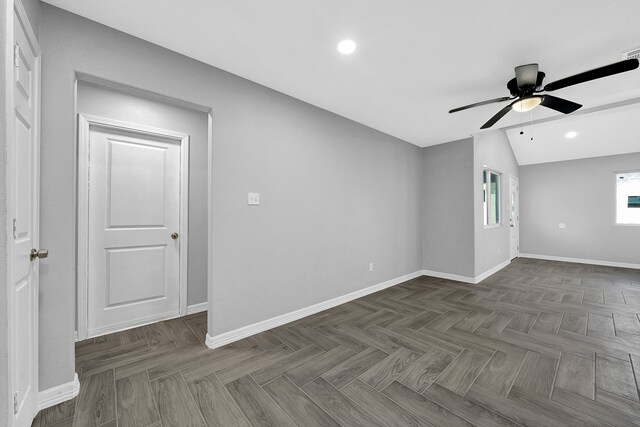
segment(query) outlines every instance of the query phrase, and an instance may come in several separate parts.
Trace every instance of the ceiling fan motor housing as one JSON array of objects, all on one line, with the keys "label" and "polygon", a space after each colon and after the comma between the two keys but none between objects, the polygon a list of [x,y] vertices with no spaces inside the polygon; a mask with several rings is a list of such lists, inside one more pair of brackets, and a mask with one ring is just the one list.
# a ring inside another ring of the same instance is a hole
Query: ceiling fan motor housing
[{"label": "ceiling fan motor housing", "polygon": [[513,97],[520,97],[529,96],[536,92],[542,91],[542,83],[545,77],[545,73],[539,70],[537,74],[536,84],[530,86],[518,87],[517,79],[515,78],[511,79],[507,84],[507,88]]}]

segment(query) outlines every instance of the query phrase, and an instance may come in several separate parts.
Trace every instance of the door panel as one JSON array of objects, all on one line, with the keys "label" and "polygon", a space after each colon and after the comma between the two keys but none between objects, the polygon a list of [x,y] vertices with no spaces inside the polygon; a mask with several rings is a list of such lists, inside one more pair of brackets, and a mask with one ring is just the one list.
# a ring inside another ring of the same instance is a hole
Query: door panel
[{"label": "door panel", "polygon": [[89,131],[89,194],[88,279],[87,293],[88,305],[88,336],[94,336],[151,321],[179,314],[180,304],[180,242],[171,238],[171,233],[180,230],[180,176],[181,154],[179,142],[168,138],[143,134],[134,130],[117,130],[91,123]]},{"label": "door panel", "polygon": [[[21,356],[16,360],[18,377],[17,388],[18,396],[22,396],[21,403],[24,403],[24,397],[28,396],[30,387],[32,380],[32,366],[34,362],[30,339],[17,339],[17,354]],[[16,305],[17,309],[15,315],[20,328],[27,330],[32,329],[33,316],[29,308],[33,299],[32,290],[33,287],[28,279],[28,277],[16,283]]]},{"label": "door panel", "polygon": [[17,52],[17,57],[14,59],[17,60],[17,69],[15,74],[16,88],[22,92],[22,96],[29,101],[31,100],[32,83],[32,71],[33,63],[32,58],[29,54],[28,50],[20,49]]},{"label": "door panel", "polygon": [[31,215],[32,207],[32,192],[28,190],[33,187],[33,175],[32,154],[33,148],[30,142],[31,136],[31,125],[27,120],[16,114],[15,126],[16,138],[16,146],[19,168],[17,172],[17,189],[27,189],[27,191],[19,192],[16,196],[17,217],[22,220],[16,222],[16,239],[21,240],[29,240],[31,229],[30,225],[32,221]]},{"label": "door panel", "polygon": [[[118,249],[107,249],[108,276],[106,281],[108,301],[106,307],[110,308],[129,303],[143,302],[166,297],[164,269],[148,267],[155,265],[167,265],[165,246],[155,246],[153,247],[133,247]],[[136,286],[130,286],[131,283],[136,283]]]},{"label": "door panel", "polygon": [[[165,175],[167,147],[149,146],[110,139],[109,144],[110,151],[109,162],[109,227],[137,226],[139,227],[160,226],[164,224],[165,185],[166,179]],[[132,205],[136,205],[136,209],[130,209]]]},{"label": "door panel", "polygon": [[37,411],[38,377],[37,343],[38,281],[38,259],[31,260],[30,251],[39,246],[38,231],[39,168],[38,113],[39,66],[36,49],[27,38],[23,16],[14,8],[14,76],[10,81],[13,104],[9,143],[9,193],[8,197],[9,217],[13,223],[9,242],[10,282],[9,294],[10,360],[14,416],[13,426],[29,426]]}]

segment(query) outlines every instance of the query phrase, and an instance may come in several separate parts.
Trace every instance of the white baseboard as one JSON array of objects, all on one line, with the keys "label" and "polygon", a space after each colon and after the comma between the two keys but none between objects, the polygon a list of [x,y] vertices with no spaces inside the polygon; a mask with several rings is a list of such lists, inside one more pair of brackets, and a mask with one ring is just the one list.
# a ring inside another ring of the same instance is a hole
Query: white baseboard
[{"label": "white baseboard", "polygon": [[220,347],[230,343],[285,324],[351,301],[379,291],[423,275],[421,270],[410,274],[389,280],[354,292],[335,298],[304,308],[249,325],[227,332],[214,336],[207,334],[206,339],[206,346],[212,349]]},{"label": "white baseboard", "polygon": [[187,315],[189,315],[207,311],[208,307],[208,303],[207,302],[203,302],[203,303],[194,304],[187,307]]},{"label": "white baseboard", "polygon": [[440,278],[457,281],[466,283],[475,284],[475,278],[472,277],[453,274],[441,272],[430,270],[423,270],[422,273],[427,276]]},{"label": "white baseboard", "polygon": [[626,268],[635,269],[640,269],[640,264],[610,261],[576,258],[565,257],[546,255],[534,254],[520,253],[518,257],[525,258],[567,262],[585,264],[589,264],[605,266]]},{"label": "white baseboard", "polygon": [[498,265],[494,267],[475,277],[475,284],[479,283],[483,280],[509,265],[512,261],[509,259]]},{"label": "white baseboard", "polygon": [[431,270],[423,270],[423,275],[457,281],[472,284],[477,284],[488,277],[494,274],[505,267],[511,263],[511,260],[507,260],[502,263],[492,268],[477,276],[473,277],[459,275],[447,273],[440,272]]},{"label": "white baseboard", "polygon": [[78,395],[80,390],[80,384],[77,373],[75,373],[73,381],[56,386],[39,392],[38,397],[38,409],[39,411],[56,405],[65,401],[72,399]]}]

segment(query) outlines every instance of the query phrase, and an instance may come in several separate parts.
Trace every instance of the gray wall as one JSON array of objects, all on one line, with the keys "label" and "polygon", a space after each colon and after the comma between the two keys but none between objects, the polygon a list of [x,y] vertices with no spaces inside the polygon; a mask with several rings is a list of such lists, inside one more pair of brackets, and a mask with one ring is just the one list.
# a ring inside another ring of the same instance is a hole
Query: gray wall
[{"label": "gray wall", "polygon": [[475,268],[474,251],[474,214],[473,199],[474,171],[474,147],[473,138],[423,148],[424,162],[422,221],[423,227],[423,265],[424,269],[470,277],[474,277]]},{"label": "gray wall", "polygon": [[[504,131],[498,130],[480,133],[474,136],[474,154],[475,158],[474,171],[475,252],[475,276],[478,276],[506,261],[510,258],[509,196],[508,197],[509,176],[519,177],[519,168],[508,139]],[[499,227],[485,229],[482,210],[483,184],[482,172],[485,165],[490,168],[502,174],[501,187],[502,191],[501,200],[501,223]],[[525,209],[521,206],[521,212]]]},{"label": "gray wall", "polygon": [[[615,226],[615,183],[614,172],[633,170],[640,170],[640,153],[628,154],[524,166],[520,167],[521,239],[521,253],[640,264],[640,226]],[[566,223],[566,229],[558,229],[558,223]]]},{"label": "gray wall", "polygon": [[[510,175],[518,178],[519,168],[506,134],[500,130],[480,133],[469,139],[423,148],[424,169],[423,174],[423,203],[421,208],[423,243],[423,265],[425,269],[474,278],[508,260],[510,255],[510,234],[508,217],[509,207],[508,188]],[[499,227],[484,229],[482,205],[482,173],[484,165],[502,174],[502,194],[501,198],[502,222]]]},{"label": "gray wall", "polygon": [[[75,264],[72,255],[76,251],[75,175],[76,156],[73,125],[74,75],[77,71],[213,108],[213,254],[213,275],[209,291],[210,308],[209,333],[216,335],[422,269],[419,203],[421,194],[422,160],[419,148],[251,82],[45,4],[41,9],[43,57],[42,190],[42,246],[51,249],[49,260],[41,275],[41,318],[48,321],[40,327],[41,389],[70,381],[74,371],[73,327],[74,323]],[[261,206],[248,208],[245,200],[249,191],[261,192]],[[375,272],[368,272],[369,262],[375,262]]]},{"label": "gray wall", "polygon": [[207,302],[207,150],[207,139],[208,119],[205,113],[168,104],[79,81],[78,87],[77,104],[78,112],[141,124],[184,133],[190,134],[189,181],[189,220],[188,305]]}]

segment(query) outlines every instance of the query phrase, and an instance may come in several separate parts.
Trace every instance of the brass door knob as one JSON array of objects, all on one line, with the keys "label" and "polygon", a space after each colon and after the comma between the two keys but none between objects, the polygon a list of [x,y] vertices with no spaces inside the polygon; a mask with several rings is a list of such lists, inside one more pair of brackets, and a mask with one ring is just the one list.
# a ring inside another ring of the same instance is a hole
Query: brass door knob
[{"label": "brass door knob", "polygon": [[173,240],[177,240],[179,236],[180,235],[176,232],[172,232],[174,233],[171,233],[171,237]]},{"label": "brass door knob", "polygon": [[30,261],[34,261],[36,259],[43,259],[48,257],[48,250],[44,249],[38,250],[34,248],[33,248],[30,253]]}]

